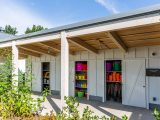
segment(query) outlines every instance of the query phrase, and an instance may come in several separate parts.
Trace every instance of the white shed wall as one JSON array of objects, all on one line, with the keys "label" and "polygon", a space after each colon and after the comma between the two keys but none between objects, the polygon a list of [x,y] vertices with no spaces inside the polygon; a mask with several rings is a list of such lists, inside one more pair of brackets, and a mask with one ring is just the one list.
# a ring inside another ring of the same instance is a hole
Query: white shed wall
[{"label": "white shed wall", "polygon": [[[70,88],[70,95],[74,95],[74,65],[75,61],[88,61],[88,91],[89,95],[91,95],[101,97],[102,97],[104,101],[104,60],[109,60],[113,59],[117,60],[138,59],[146,59],[147,65],[146,63],[146,67],[153,68],[160,68],[160,46],[157,46],[153,47],[148,47],[130,48],[128,52],[124,54],[121,50],[117,49],[105,50],[99,51],[99,54],[97,55],[86,51],[82,52],[77,52],[76,55],[70,55],[70,84],[69,82]],[[33,90],[38,91],[42,90],[41,89],[41,84],[40,86],[41,81],[41,77],[40,67],[39,67],[41,62],[51,62],[52,67],[51,68],[51,90],[55,90],[60,91],[60,55],[55,58],[50,56],[45,55],[40,58],[38,58],[32,57],[33,73],[37,76],[36,83],[34,80],[33,82],[38,84],[33,84]],[[156,78],[150,77],[151,78],[146,78],[146,82],[148,86],[146,86],[147,94],[147,99],[149,103],[156,103],[160,104],[160,93],[157,91],[160,91],[160,86],[159,88],[160,82],[160,78]],[[156,102],[152,100],[153,98],[154,97],[158,98]],[[156,52],[156,56],[152,56],[152,52]]]}]

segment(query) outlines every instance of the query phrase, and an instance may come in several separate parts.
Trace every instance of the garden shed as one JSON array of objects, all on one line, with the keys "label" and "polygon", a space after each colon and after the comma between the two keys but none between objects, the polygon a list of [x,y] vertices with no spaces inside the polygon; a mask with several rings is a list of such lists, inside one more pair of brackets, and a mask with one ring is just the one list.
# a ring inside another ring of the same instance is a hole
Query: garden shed
[{"label": "garden shed", "polygon": [[2,49],[8,47],[12,48],[13,57],[13,61],[15,69],[14,73],[18,75],[18,58],[30,58],[32,62],[32,72],[35,76],[36,79],[32,81],[32,90],[36,92],[41,92],[47,87],[53,95],[61,95],[62,103],[64,96],[69,96],[84,97],[84,99],[101,101],[102,102],[106,102],[111,100],[115,102],[119,102],[125,105],[136,106],[146,108],[160,105],[160,95],[158,91],[160,91],[160,37],[160,6],[156,5],[122,14],[118,14],[106,17],[58,27],[46,30],[25,35],[16,36],[10,39],[3,39],[0,43],[0,48]]}]

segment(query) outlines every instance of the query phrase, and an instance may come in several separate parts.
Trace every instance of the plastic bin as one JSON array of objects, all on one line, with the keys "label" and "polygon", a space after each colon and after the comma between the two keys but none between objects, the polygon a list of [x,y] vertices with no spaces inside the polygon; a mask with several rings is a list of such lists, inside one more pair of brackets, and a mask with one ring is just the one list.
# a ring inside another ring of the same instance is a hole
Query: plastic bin
[{"label": "plastic bin", "polygon": [[112,63],[108,62],[107,64],[106,62],[106,71],[112,71]]},{"label": "plastic bin", "polygon": [[75,97],[79,96],[78,95],[78,92],[75,92]]},{"label": "plastic bin", "polygon": [[120,71],[121,69],[121,67],[120,62],[115,62],[114,65],[114,70],[116,71]]},{"label": "plastic bin", "polygon": [[80,91],[78,93],[78,97],[80,98],[84,97],[84,92]]},{"label": "plastic bin", "polygon": [[81,71],[82,69],[82,64],[81,63],[77,63],[76,66],[76,71]]}]

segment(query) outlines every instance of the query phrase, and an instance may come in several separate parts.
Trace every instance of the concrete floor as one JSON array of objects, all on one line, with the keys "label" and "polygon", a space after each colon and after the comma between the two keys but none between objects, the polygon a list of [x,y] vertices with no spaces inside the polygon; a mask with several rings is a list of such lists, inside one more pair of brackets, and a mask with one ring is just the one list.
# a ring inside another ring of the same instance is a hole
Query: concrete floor
[{"label": "concrete floor", "polygon": [[[108,102],[104,103],[95,101],[88,101],[84,99],[79,99],[80,105],[78,109],[79,109],[80,113],[82,113],[84,108],[88,106],[95,114],[96,115],[103,116],[105,115],[107,117],[111,116],[115,116],[119,119],[117,120],[122,120],[120,119],[124,114],[127,115],[129,118],[129,120],[154,120],[153,115],[152,117],[152,112],[146,109],[135,107],[127,106],[121,105],[123,104],[112,102]],[[61,105],[61,101],[59,96],[49,96],[43,104],[44,109],[43,109],[41,114],[51,113],[49,112],[52,111],[55,113],[60,111]],[[39,95],[34,95],[34,97],[37,97]]]}]

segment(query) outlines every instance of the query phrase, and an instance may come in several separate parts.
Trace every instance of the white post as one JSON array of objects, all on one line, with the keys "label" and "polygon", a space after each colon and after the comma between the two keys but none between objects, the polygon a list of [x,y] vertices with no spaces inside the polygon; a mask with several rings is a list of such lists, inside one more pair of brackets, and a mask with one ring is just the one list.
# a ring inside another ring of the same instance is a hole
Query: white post
[{"label": "white post", "polygon": [[62,107],[65,105],[64,100],[64,96],[69,96],[69,46],[68,41],[66,37],[66,32],[64,31],[62,32],[61,33],[61,99]]},{"label": "white post", "polygon": [[13,79],[12,83],[16,86],[18,86],[18,49],[16,45],[16,42],[14,41],[12,41],[12,65],[13,69],[12,74],[13,75],[12,79]]}]

